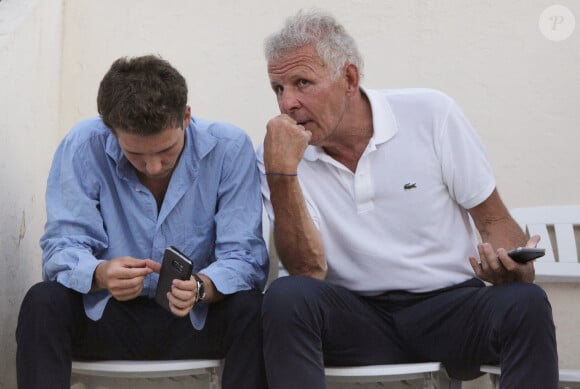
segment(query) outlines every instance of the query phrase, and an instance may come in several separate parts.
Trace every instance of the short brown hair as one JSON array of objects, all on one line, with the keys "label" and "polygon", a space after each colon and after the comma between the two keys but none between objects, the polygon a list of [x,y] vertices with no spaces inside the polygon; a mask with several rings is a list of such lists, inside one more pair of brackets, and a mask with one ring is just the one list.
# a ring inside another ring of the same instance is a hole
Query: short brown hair
[{"label": "short brown hair", "polygon": [[113,131],[122,131],[142,135],[149,135],[158,133],[168,128],[181,126],[185,113],[188,92],[186,82],[183,76],[165,60],[158,56],[151,55],[131,58],[123,57],[115,61],[100,83],[97,99],[98,111],[106,125]]}]

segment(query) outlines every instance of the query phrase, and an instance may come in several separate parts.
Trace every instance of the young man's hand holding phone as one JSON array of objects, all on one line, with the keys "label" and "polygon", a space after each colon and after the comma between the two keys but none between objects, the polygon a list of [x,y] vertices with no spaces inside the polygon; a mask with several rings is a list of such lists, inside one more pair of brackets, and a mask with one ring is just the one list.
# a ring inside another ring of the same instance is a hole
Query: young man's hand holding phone
[{"label": "young man's hand holding phone", "polygon": [[[157,303],[170,312],[178,316],[186,316],[196,302],[196,280],[192,278],[193,265],[193,261],[175,247],[171,246],[166,249],[161,266],[159,279],[156,291],[155,299]],[[172,291],[173,283],[175,279],[185,282],[181,285],[185,288]]]}]

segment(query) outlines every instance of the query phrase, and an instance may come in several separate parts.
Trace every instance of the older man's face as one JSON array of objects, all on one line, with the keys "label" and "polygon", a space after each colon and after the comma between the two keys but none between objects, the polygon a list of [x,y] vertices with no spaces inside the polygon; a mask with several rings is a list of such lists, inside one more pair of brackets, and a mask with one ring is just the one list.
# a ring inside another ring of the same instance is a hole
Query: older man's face
[{"label": "older man's face", "polygon": [[312,133],[310,144],[320,146],[324,146],[327,140],[331,140],[344,115],[348,101],[345,81],[340,78],[334,81],[331,71],[321,60],[313,47],[309,46],[302,46],[286,53],[278,59],[268,64],[268,70],[271,86],[277,97],[278,104],[281,112],[290,116],[299,124]]}]

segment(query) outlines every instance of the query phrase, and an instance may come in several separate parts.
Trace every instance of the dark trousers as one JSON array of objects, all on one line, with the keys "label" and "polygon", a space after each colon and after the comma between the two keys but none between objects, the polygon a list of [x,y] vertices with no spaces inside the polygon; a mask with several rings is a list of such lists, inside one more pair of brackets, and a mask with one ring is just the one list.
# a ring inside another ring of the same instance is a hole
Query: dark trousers
[{"label": "dark trousers", "polygon": [[391,292],[375,297],[361,297],[341,287],[303,276],[290,276],[278,279],[269,288],[264,298],[263,309],[264,351],[269,389],[325,389],[324,366],[339,366],[442,361],[452,377],[464,380],[477,378],[480,364],[500,363],[502,372],[501,389],[557,389],[558,367],[555,332],[550,305],[544,291],[536,284],[518,283],[487,287],[479,280],[474,279],[452,287],[426,293]]},{"label": "dark trousers", "polygon": [[255,291],[241,292],[228,296],[221,302],[210,305],[207,321],[202,331],[193,330],[189,316],[179,318],[164,310],[152,300],[142,297],[126,302],[110,300],[101,319],[97,321],[89,320],[85,315],[82,300],[82,295],[55,282],[42,282],[30,288],[21,306],[16,334],[17,342],[17,371],[18,387],[24,389],[70,389],[71,359],[144,359],[225,358],[222,384],[224,389],[242,388],[247,389],[266,388],[262,349],[262,339],[260,315],[262,293]]}]

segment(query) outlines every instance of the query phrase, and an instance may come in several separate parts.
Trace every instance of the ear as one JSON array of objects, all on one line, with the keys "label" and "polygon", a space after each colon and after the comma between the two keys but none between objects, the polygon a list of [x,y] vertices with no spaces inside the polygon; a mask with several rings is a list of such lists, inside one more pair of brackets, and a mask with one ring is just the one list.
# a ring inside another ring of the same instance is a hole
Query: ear
[{"label": "ear", "polygon": [[184,129],[188,127],[190,122],[191,116],[191,109],[189,105],[186,105],[185,113],[183,121],[183,127]]},{"label": "ear", "polygon": [[359,86],[360,76],[359,71],[357,66],[353,64],[349,64],[345,66],[345,73],[344,75],[346,83],[346,96],[354,96],[359,90]]}]

